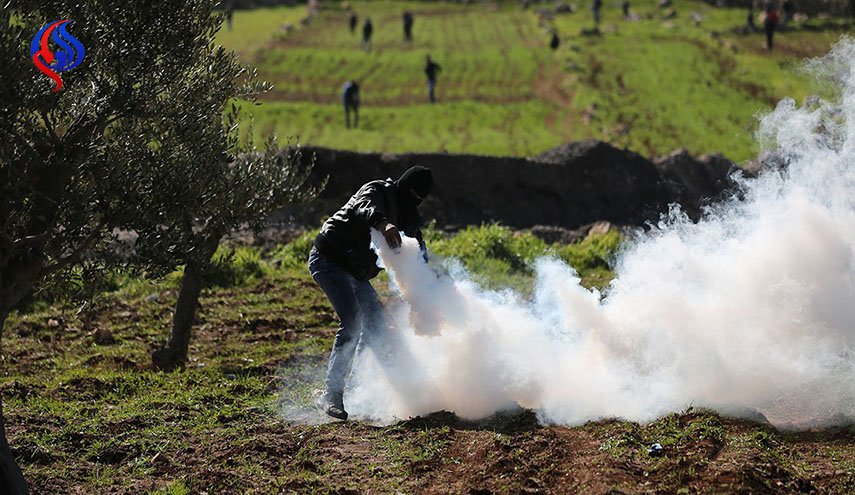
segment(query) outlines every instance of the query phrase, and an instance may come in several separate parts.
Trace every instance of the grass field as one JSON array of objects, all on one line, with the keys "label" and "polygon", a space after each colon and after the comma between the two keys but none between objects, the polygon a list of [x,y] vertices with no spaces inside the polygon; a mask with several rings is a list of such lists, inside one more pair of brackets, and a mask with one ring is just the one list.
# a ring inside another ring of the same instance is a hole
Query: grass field
[{"label": "grass field", "polygon": [[[470,493],[475,487],[494,493],[803,493],[841,494],[855,488],[855,431],[851,426],[798,433],[781,432],[763,424],[726,418],[709,411],[687,409],[645,425],[619,420],[602,420],[575,427],[540,426],[531,410],[501,414],[479,421],[462,421],[447,411],[378,427],[358,421],[328,422],[310,405],[312,389],[319,388],[336,325],[335,313],[304,268],[309,234],[269,253],[242,247],[219,280],[229,282],[204,291],[187,369],[170,374],[150,369],[149,352],[165,339],[177,290],[178,273],[158,282],[119,280],[119,287],[78,311],[74,306],[40,305],[33,311],[11,316],[4,340],[4,374],[0,382],[11,445],[35,493],[140,495],[330,493]],[[611,276],[606,262],[620,239],[614,232],[575,245],[550,247],[532,237],[494,226],[467,229],[451,239],[433,231],[427,234],[434,253],[457,256],[484,284],[519,285],[532,282],[527,262],[546,251],[571,261],[589,285],[603,286]],[[645,450],[654,441],[664,446],[663,457],[650,457]]]},{"label": "grass field", "polygon": [[[521,156],[534,154],[567,140],[599,138],[647,155],[660,155],[681,147],[697,153],[718,151],[740,162],[756,155],[752,137],[757,113],[770,110],[781,98],[789,96],[799,101],[814,91],[809,78],[798,70],[802,59],[823,54],[850,27],[845,21],[811,20],[778,34],[776,51],[767,54],[763,33],[739,34],[733,29],[746,24],[742,9],[717,9],[699,1],[679,1],[676,18],[666,19],[654,0],[637,0],[631,3],[638,20],[623,21],[617,2],[607,2],[599,34],[592,33],[593,19],[586,8],[540,23],[535,7],[523,11],[518,2],[465,4],[437,2],[349,2],[360,17],[360,28],[352,35],[347,28],[347,14],[340,3],[330,3],[305,27],[298,20],[305,16],[305,7],[282,7],[235,12],[233,31],[223,30],[219,39],[225,46],[236,49],[275,88],[252,110],[257,135],[298,136],[302,143],[364,151],[442,151]],[[345,130],[339,94],[344,81],[356,78],[362,87],[361,128]],[[439,104],[428,105],[422,64],[427,53],[443,66],[437,88]],[[400,13],[408,9],[415,13],[414,43],[403,43]],[[371,51],[360,49],[361,21],[370,16],[375,29]],[[562,34],[562,45],[554,52],[547,47],[550,28]],[[280,26],[292,24],[287,34]]]}]

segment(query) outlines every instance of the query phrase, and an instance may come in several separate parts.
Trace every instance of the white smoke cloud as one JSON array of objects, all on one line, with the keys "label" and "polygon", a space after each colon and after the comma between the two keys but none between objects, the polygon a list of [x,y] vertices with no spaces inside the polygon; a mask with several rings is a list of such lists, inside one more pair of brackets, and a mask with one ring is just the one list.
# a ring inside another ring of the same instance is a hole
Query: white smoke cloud
[{"label": "white smoke cloud", "polygon": [[615,279],[605,297],[581,287],[572,268],[555,259],[541,259],[535,264],[536,291],[529,301],[510,293],[484,292],[459,269],[438,277],[421,259],[414,239],[406,239],[399,255],[391,252],[376,231],[374,242],[404,301],[389,310],[394,337],[382,365],[367,352],[358,359],[345,402],[354,416],[384,421],[445,409],[473,419],[516,404],[534,409],[546,423],[575,424],[608,416],[644,421],[694,404],[723,410],[748,409],[760,411],[776,424],[805,424],[855,418],[855,42],[843,38],[827,57],[811,63],[812,69],[841,85],[839,102],[816,101],[803,108],[786,99],[761,120],[758,136],[766,156],[785,164],[742,183],[741,197],[716,205],[696,225],[677,214],[634,241],[618,256]]}]

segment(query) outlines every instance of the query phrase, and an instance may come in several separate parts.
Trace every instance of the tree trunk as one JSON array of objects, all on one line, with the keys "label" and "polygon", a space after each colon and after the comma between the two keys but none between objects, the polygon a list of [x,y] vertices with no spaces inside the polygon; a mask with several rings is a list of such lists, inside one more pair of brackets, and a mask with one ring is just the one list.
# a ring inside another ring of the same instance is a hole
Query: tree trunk
[{"label": "tree trunk", "polygon": [[186,262],[178,299],[173,317],[172,328],[169,340],[165,347],[154,351],[152,355],[153,366],[157,369],[168,371],[183,367],[187,362],[188,350],[200,294],[206,284],[207,274],[206,269],[217,249],[223,234],[215,229],[209,235],[201,238],[197,246],[196,256],[189,256]]},{"label": "tree trunk", "polygon": [[[15,460],[6,437],[5,426],[5,419],[3,415],[2,398],[0,398],[0,493],[7,495],[26,495],[28,492],[28,488],[22,472]],[[0,338],[2,338],[3,328],[9,313],[9,309],[0,310]]]},{"label": "tree trunk", "polygon": [[203,285],[203,273],[196,262],[188,262],[185,267],[175,311],[173,318],[171,334],[166,347],[154,351],[152,355],[153,365],[160,370],[170,371],[184,366],[187,359],[189,344],[199,298]]}]

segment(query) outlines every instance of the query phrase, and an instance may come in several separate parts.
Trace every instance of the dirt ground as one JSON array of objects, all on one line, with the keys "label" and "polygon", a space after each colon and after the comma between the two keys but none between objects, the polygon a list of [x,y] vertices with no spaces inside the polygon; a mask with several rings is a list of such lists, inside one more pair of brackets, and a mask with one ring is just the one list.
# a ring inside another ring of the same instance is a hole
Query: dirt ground
[{"label": "dirt ground", "polygon": [[[109,297],[82,312],[51,307],[12,319],[4,336],[4,375],[0,382],[10,442],[35,494],[242,494],[253,493],[418,494],[567,493],[614,494],[730,493],[747,494],[855,494],[855,425],[796,432],[779,431],[765,423],[728,418],[711,411],[687,409],[645,424],[609,419],[572,427],[540,424],[532,410],[510,411],[479,421],[464,421],[448,411],[380,426],[355,421],[318,423],[320,413],[309,414],[305,421],[283,413],[296,387],[316,388],[335,329],[334,313],[300,266],[246,286],[205,291],[187,370],[171,373],[154,372],[148,364],[148,353],[164,336],[176,290],[170,284],[146,286]],[[653,443],[661,444],[661,456],[647,453]]]}]

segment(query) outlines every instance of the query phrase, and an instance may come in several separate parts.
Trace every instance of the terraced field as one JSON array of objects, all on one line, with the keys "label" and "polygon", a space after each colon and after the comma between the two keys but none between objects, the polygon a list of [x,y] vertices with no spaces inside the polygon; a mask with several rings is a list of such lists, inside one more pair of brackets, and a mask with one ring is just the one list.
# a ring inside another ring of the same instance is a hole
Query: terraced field
[{"label": "terraced field", "polygon": [[[795,25],[778,35],[778,48],[767,54],[762,33],[744,33],[745,13],[742,9],[717,9],[698,1],[680,1],[673,19],[652,0],[632,1],[633,20],[624,20],[617,4],[607,4],[599,31],[594,31],[590,12],[583,9],[571,14],[540,16],[534,6],[524,11],[518,2],[465,4],[438,2],[350,2],[361,21],[356,33],[349,32],[344,4],[331,2],[305,26],[305,7],[283,7],[236,12],[233,30],[221,33],[220,42],[237,50],[274,88],[253,111],[256,135],[296,136],[304,143],[364,151],[441,151],[528,156],[570,139],[597,138],[653,156],[684,147],[695,153],[719,151],[738,161],[754,157],[753,131],[756,113],[772,109],[779,99],[790,96],[800,101],[813,92],[808,76],[798,71],[803,58],[823,54],[850,26],[845,20],[816,19]],[[361,128],[345,130],[339,94],[343,82],[355,78],[362,87]],[[423,66],[428,53],[443,67],[437,88],[439,104],[428,105]],[[408,44],[402,40],[401,13],[407,9],[415,14],[414,43]],[[361,22],[369,16],[375,28],[371,51],[361,48]],[[547,48],[552,28],[560,34],[563,42],[556,52]]]}]

